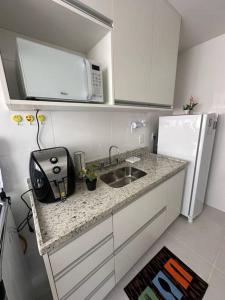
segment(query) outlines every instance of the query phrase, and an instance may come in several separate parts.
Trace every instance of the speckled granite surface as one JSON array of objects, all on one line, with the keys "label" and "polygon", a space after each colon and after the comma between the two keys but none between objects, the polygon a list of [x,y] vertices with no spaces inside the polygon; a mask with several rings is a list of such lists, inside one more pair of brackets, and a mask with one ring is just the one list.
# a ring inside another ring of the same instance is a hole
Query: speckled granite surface
[{"label": "speckled granite surface", "polygon": [[[121,188],[112,188],[99,179],[97,183],[97,189],[91,192],[87,190],[85,183],[78,183],[76,189],[76,193],[64,202],[59,202],[51,204],[43,204],[31,197],[31,201],[37,240],[39,251],[41,255],[54,250],[61,246],[65,243],[79,235],[103,220],[108,216],[129,204],[144,193],[152,189],[187,166],[186,162],[152,154],[148,152],[146,148],[142,148],[133,153],[142,158],[140,161],[131,165],[146,172],[147,175]],[[118,166],[99,172],[99,174],[106,173],[110,171],[109,170],[131,164],[124,162]],[[128,155],[122,154],[123,158]]]}]

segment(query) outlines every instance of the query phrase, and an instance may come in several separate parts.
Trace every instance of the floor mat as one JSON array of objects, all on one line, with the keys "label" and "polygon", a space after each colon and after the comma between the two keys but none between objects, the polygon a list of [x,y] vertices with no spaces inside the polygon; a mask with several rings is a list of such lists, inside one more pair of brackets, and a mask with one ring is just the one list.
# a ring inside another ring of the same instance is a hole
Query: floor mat
[{"label": "floor mat", "polygon": [[202,279],[167,248],[163,247],[154,257],[136,276],[124,289],[130,300],[201,300],[207,290],[208,284]]}]

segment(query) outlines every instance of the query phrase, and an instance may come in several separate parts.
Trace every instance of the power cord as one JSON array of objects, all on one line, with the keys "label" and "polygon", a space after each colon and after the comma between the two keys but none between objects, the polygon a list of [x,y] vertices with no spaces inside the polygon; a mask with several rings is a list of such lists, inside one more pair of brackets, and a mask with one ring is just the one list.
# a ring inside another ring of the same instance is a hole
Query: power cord
[{"label": "power cord", "polygon": [[36,140],[39,150],[41,150],[40,144],[39,141],[40,125],[38,118],[39,109],[37,110],[36,111],[36,115],[37,127],[37,131]]},{"label": "power cord", "polygon": [[29,189],[20,196],[22,201],[23,201],[27,208],[28,208],[28,212],[26,218],[19,224],[17,228],[17,232],[19,232],[23,230],[26,226],[27,225],[29,229],[29,231],[33,233],[34,231],[34,230],[30,223],[30,220],[33,216],[31,207],[30,207],[24,198],[24,194],[25,196],[28,192],[33,191],[33,189]]}]

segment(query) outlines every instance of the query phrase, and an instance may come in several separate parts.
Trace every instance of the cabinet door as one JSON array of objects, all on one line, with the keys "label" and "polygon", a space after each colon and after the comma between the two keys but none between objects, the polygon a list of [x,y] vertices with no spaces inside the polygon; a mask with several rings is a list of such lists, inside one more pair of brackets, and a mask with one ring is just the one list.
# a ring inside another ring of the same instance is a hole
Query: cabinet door
[{"label": "cabinet door", "polygon": [[113,12],[112,5],[113,7],[112,1],[114,0],[79,0],[79,2],[80,2],[101,14],[108,18],[112,20],[113,18]]},{"label": "cabinet door", "polygon": [[166,202],[167,186],[163,183],[154,189],[140,197],[128,206],[113,215],[113,222],[114,242],[114,246],[115,250],[119,248],[123,244],[133,235],[137,232],[156,215],[164,208],[166,207]]},{"label": "cabinet door", "polygon": [[181,18],[179,14],[167,3],[163,0],[155,0],[154,28],[153,33],[153,41],[151,75],[150,79],[151,85],[151,99],[153,103],[172,106],[173,104],[177,61]]},{"label": "cabinet door", "polygon": [[144,254],[153,244],[156,240],[163,232],[165,229],[165,224],[166,214],[165,210],[159,215],[158,215],[156,219],[151,223],[138,235],[132,240],[120,251],[115,255],[115,262],[116,284],[129,270]]},{"label": "cabinet door", "polygon": [[180,214],[183,195],[184,181],[186,172],[187,171],[183,170],[171,178],[166,182],[167,188],[166,198],[167,204],[167,228]]},{"label": "cabinet door", "polygon": [[171,106],[173,102],[174,91],[179,39],[180,25],[181,18],[175,10],[164,0],[144,0],[140,1],[124,0],[114,0],[114,19],[113,42],[114,90],[115,100],[134,102]]},{"label": "cabinet door", "polygon": [[114,25],[113,34],[114,84],[115,99],[118,100],[142,102],[146,102],[150,101],[150,95],[151,89],[149,83],[151,72],[152,46],[153,31],[154,1],[150,0],[135,1],[133,0],[114,0]]}]

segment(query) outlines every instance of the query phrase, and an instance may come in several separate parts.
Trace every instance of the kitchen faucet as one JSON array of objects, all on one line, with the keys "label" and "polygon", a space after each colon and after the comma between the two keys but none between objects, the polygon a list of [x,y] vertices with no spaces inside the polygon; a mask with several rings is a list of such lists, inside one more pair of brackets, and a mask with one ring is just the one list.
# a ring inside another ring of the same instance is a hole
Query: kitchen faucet
[{"label": "kitchen faucet", "polygon": [[112,145],[109,147],[109,151],[108,162],[109,163],[103,162],[100,164],[100,168],[104,168],[116,165],[118,165],[119,161],[119,159],[118,158],[114,160],[116,161],[112,162],[112,151],[114,148],[117,149],[118,155],[119,153],[119,147],[115,146],[116,145]]},{"label": "kitchen faucet", "polygon": [[[109,148],[109,165],[113,164],[112,163],[112,157],[111,153],[113,148],[117,149],[117,150],[119,154],[119,148],[117,146],[113,145],[112,144]],[[117,165],[118,163],[118,157],[117,159]]]}]

